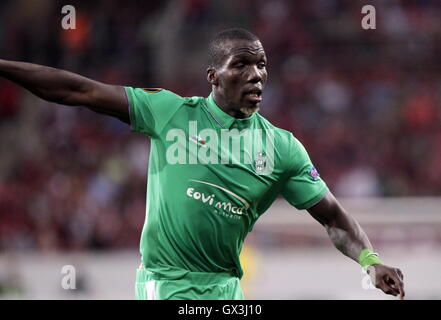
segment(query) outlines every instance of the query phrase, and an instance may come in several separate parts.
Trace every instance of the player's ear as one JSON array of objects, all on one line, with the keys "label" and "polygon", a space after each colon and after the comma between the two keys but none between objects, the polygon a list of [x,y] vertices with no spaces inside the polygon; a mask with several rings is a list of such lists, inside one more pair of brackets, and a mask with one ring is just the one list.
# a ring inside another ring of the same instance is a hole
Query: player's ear
[{"label": "player's ear", "polygon": [[217,73],[214,67],[208,67],[207,70],[207,79],[209,83],[216,86],[218,83]]}]

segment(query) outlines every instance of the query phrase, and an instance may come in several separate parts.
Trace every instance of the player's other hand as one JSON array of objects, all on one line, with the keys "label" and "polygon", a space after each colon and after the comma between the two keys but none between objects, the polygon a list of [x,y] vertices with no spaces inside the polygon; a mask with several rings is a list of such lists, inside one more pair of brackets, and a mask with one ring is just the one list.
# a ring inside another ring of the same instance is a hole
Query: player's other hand
[{"label": "player's other hand", "polygon": [[403,300],[405,295],[404,289],[403,274],[400,269],[383,265],[373,265],[368,268],[368,272],[371,276],[371,278],[374,283],[376,288],[381,289],[384,293],[389,294],[395,296],[399,295],[401,300]]}]

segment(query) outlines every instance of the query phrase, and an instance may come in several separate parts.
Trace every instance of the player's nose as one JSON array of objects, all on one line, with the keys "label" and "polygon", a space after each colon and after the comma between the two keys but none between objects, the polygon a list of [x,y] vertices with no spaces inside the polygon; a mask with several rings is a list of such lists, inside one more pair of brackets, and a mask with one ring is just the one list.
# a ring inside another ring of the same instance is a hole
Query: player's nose
[{"label": "player's nose", "polygon": [[256,66],[252,66],[249,71],[247,80],[248,82],[257,83],[262,81],[263,76],[261,70]]}]

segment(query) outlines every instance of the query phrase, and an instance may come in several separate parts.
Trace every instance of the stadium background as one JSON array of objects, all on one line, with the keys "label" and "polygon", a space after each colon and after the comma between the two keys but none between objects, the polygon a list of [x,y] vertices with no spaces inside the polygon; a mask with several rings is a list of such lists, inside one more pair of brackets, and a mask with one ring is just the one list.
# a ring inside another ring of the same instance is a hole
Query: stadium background
[{"label": "stadium background", "polygon": [[[291,131],[303,142],[321,175],[350,212],[359,220],[385,262],[401,267],[404,273],[408,299],[441,299],[441,281],[438,274],[441,264],[441,131],[441,1],[368,1],[338,0],[287,1],[231,0],[216,1],[194,0],[170,1],[109,1],[1,0],[0,5],[0,58],[32,62],[65,69],[108,83],[145,87],[164,87],[185,96],[207,96],[210,89],[205,80],[206,47],[210,37],[218,31],[230,27],[247,27],[261,38],[268,57],[269,78],[261,113],[276,125]],[[129,132],[129,127],[117,120],[77,108],[58,106],[43,101],[0,77],[0,298],[61,299],[68,298],[133,299],[134,270],[139,262],[137,246],[144,219],[146,178],[149,144],[145,136]],[[246,271],[244,286],[249,299],[389,299],[378,291],[362,289],[363,276],[359,267],[334,249],[325,232],[306,212],[298,212],[280,199],[264,216],[247,240],[243,258]],[[362,30],[361,7],[367,3],[376,6],[377,30]],[[61,8],[67,4],[76,6],[77,30],[63,30]],[[77,290],[63,290],[61,268],[70,264],[76,266]]]}]

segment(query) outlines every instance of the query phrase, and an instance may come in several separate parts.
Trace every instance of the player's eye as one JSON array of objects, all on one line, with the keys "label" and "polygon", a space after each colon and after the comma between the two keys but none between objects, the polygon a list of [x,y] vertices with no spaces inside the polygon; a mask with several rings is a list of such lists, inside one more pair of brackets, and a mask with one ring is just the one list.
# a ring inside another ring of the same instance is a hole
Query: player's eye
[{"label": "player's eye", "polygon": [[261,61],[258,65],[259,68],[262,69],[266,67],[266,63],[262,62]]},{"label": "player's eye", "polygon": [[236,62],[238,63],[235,63],[234,67],[240,69],[244,67],[245,67],[245,63],[241,62]]}]

